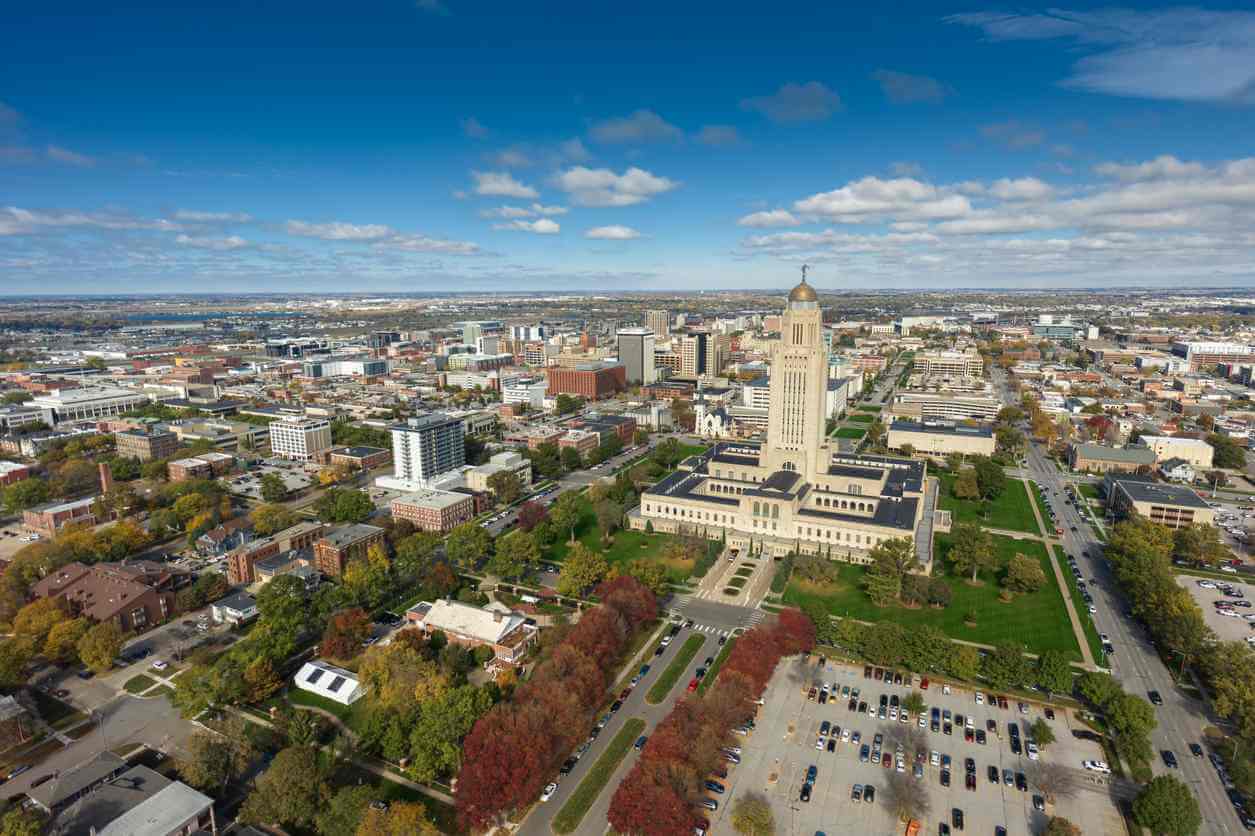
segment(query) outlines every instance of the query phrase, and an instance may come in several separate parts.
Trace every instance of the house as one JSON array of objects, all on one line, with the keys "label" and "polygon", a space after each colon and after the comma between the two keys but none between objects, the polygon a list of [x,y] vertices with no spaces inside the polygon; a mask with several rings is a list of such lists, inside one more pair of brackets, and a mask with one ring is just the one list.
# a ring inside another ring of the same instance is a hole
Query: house
[{"label": "house", "polygon": [[34,597],[61,597],[73,615],[85,617],[95,622],[114,621],[123,632],[140,632],[168,620],[176,611],[175,592],[193,579],[191,574],[170,569],[167,564],[139,560],[114,563],[99,563],[89,567],[79,562],[73,562],[61,567],[34,584],[31,591]]},{"label": "house", "polygon": [[1183,458],[1174,457],[1163,461],[1160,465],[1160,471],[1167,480],[1191,483],[1196,479],[1196,472],[1193,466]]},{"label": "house", "polygon": [[319,660],[311,660],[304,664],[293,679],[293,683],[297,688],[344,705],[350,705],[360,699],[364,692],[363,687],[356,675],[352,672]]},{"label": "house", "polygon": [[67,784],[69,770],[37,788],[51,787],[59,800],[56,814],[49,832],[70,836],[188,836],[192,834],[217,834],[217,826],[213,810],[213,799],[178,781],[172,780],[145,766],[130,766],[106,751],[87,764],[92,768],[70,779],[66,792],[59,787]]},{"label": "house", "polygon": [[103,751],[81,764],[64,770],[54,780],[45,782],[28,790],[27,794],[33,803],[46,814],[54,816],[101,785],[127,771],[127,763],[120,757],[108,751]]},{"label": "house", "polygon": [[239,625],[248,621],[257,616],[258,612],[255,599],[251,595],[241,592],[237,592],[211,604],[211,611],[213,619],[216,623],[227,623],[233,625]]},{"label": "house", "polygon": [[483,608],[447,599],[440,599],[435,602],[421,602],[408,610],[406,614],[407,621],[428,634],[438,631],[443,633],[449,641],[469,647],[490,646],[499,664],[519,665],[536,639],[538,629],[526,623],[523,617],[502,604],[495,602]]}]

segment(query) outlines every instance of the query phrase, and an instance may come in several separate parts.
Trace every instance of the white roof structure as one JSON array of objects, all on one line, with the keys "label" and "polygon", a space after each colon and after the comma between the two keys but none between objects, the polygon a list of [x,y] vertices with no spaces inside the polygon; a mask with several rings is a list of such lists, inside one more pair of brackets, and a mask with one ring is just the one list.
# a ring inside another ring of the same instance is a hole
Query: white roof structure
[{"label": "white roof structure", "polygon": [[430,605],[430,609],[422,619],[425,629],[438,630],[487,643],[497,644],[507,635],[524,623],[524,618],[512,612],[505,605],[495,602],[483,608],[447,599],[439,599]]},{"label": "white roof structure", "polygon": [[123,813],[98,832],[98,836],[164,836],[177,831],[212,806],[214,800],[177,780]]},{"label": "white roof structure", "polygon": [[352,672],[319,660],[313,660],[304,664],[294,678],[293,684],[299,688],[343,705],[350,705],[363,695],[363,689],[357,675]]}]

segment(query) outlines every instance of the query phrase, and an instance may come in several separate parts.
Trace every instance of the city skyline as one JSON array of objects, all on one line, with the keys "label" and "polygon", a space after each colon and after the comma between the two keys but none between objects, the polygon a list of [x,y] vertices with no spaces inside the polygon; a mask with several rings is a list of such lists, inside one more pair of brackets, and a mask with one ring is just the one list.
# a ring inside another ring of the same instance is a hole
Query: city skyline
[{"label": "city skyline", "polygon": [[819,291],[966,288],[1213,287],[1253,283],[1255,246],[1248,219],[1255,200],[1255,160],[1241,141],[1255,122],[1255,15],[1236,3],[1121,11],[1089,6],[1009,13],[987,4],[916,4],[891,19],[866,11],[696,6],[681,11],[644,4],[624,19],[572,5],[533,11],[426,0],[372,8],[370,17],[346,21],[339,7],[275,5],[236,19],[209,8],[76,8],[11,14],[4,46],[14,69],[0,93],[0,291],[5,293],[198,292],[684,291],[789,288],[806,261]]}]

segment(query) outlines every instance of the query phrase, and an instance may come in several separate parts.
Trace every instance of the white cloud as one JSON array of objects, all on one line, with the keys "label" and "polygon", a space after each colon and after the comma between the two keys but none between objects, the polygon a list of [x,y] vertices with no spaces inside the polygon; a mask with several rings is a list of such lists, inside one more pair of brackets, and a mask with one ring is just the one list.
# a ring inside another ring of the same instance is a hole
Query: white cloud
[{"label": "white cloud", "polygon": [[543,216],[554,216],[566,214],[570,210],[566,207],[558,205],[547,206],[536,202],[527,207],[505,205],[491,209],[480,211],[480,216],[484,218],[503,218],[507,219]]},{"label": "white cloud", "polygon": [[1171,155],[1162,155],[1152,160],[1137,164],[1121,164],[1110,162],[1096,165],[1093,170],[1100,175],[1126,181],[1135,181],[1196,176],[1204,173],[1205,167],[1199,162],[1184,162]]},{"label": "white cloud", "polygon": [[481,139],[486,138],[489,134],[488,130],[476,117],[468,117],[460,120],[460,125],[463,132],[467,137],[475,139]]},{"label": "white cloud", "polygon": [[419,234],[399,234],[374,243],[373,247],[379,249],[393,249],[405,252],[414,253],[452,255],[479,255],[483,252],[475,243],[434,238]]},{"label": "white cloud", "polygon": [[795,226],[800,225],[801,221],[788,211],[781,209],[776,209],[757,212],[744,216],[738,220],[738,225],[746,227],[764,228],[773,227]]},{"label": "white cloud", "polygon": [[195,248],[219,251],[228,251],[246,248],[251,245],[246,239],[235,235],[223,237],[202,237],[180,234],[174,239],[178,244]]},{"label": "white cloud", "polygon": [[677,127],[667,122],[652,110],[640,109],[627,116],[607,119],[593,125],[590,131],[591,137],[598,142],[619,144],[676,141],[682,139],[684,133]]},{"label": "white cloud", "polygon": [[91,167],[95,165],[95,159],[89,156],[72,151],[63,147],[53,145],[49,145],[46,150],[47,157],[53,161],[80,167]]},{"label": "white cloud", "polygon": [[1080,11],[1054,8],[1042,13],[1009,14],[986,12],[954,15],[945,20],[982,29],[992,40],[1030,40],[1069,39],[1084,48],[1084,56],[1077,60],[1065,85],[1094,92],[1118,96],[1185,101],[1220,101],[1247,104],[1255,103],[1255,14],[1250,11],[1213,11],[1187,7],[1138,10],[1115,8]]},{"label": "white cloud", "polygon": [[567,161],[577,163],[586,162],[592,158],[591,154],[586,148],[580,138],[576,137],[561,143],[559,147],[559,154]]},{"label": "white cloud", "polygon": [[1004,178],[995,181],[989,189],[989,193],[998,199],[1012,201],[1031,201],[1040,200],[1052,195],[1054,190],[1050,185],[1034,177],[1025,177],[1016,179]]},{"label": "white cloud", "polygon": [[938,232],[963,235],[1004,233],[1051,229],[1058,227],[1058,221],[1046,214],[1003,214],[995,212],[973,214],[969,217],[940,222],[935,228]]},{"label": "white cloud", "polygon": [[680,183],[636,167],[629,168],[622,174],[617,174],[608,168],[592,169],[577,165],[560,173],[555,180],[555,186],[571,195],[572,201],[579,205],[594,207],[620,207],[638,204],[677,188]]},{"label": "white cloud", "polygon": [[560,224],[548,218],[541,218],[533,221],[521,220],[514,220],[508,223],[494,224],[492,229],[506,231],[520,231],[546,235],[560,233]]},{"label": "white cloud", "polygon": [[704,125],[696,136],[697,141],[710,146],[719,147],[737,145],[742,141],[737,129],[730,125]]},{"label": "white cloud", "polygon": [[915,75],[883,69],[878,69],[871,75],[880,85],[885,96],[892,102],[901,104],[920,103],[939,103],[952,92],[948,86],[929,76]]},{"label": "white cloud", "polygon": [[314,238],[331,241],[371,241],[385,238],[394,234],[392,228],[386,225],[375,224],[359,225],[342,222],[314,223],[297,220],[288,220],[285,225],[287,233],[294,236]]},{"label": "white cloud", "polygon": [[550,216],[563,215],[569,212],[569,208],[558,205],[550,205],[548,206],[537,203],[533,203],[530,208],[537,214],[541,215]]},{"label": "white cloud", "polygon": [[117,213],[71,211],[63,212],[42,212],[10,206],[0,209],[0,235],[23,235],[56,228],[90,228],[106,230],[124,230],[177,231],[183,228],[178,223],[163,219],[144,219]]},{"label": "white cloud", "polygon": [[739,106],[744,110],[758,112],[775,122],[784,123],[795,123],[826,120],[842,108],[841,96],[816,80],[804,84],[786,83],[773,95],[747,98],[741,101]]},{"label": "white cloud", "polygon": [[519,198],[536,198],[539,194],[537,190],[518,181],[509,172],[486,172],[472,171],[472,176],[475,181],[475,193],[484,196],[497,196]]},{"label": "white cloud", "polygon": [[496,165],[509,168],[527,167],[533,164],[531,157],[521,150],[516,148],[508,148],[500,151],[488,158]]},{"label": "white cloud", "polygon": [[621,225],[609,225],[588,229],[584,234],[584,238],[608,240],[633,240],[641,237],[641,233],[633,228]]},{"label": "white cloud", "polygon": [[221,212],[178,209],[172,214],[175,220],[193,223],[247,223],[252,221],[252,216],[247,213],[239,212]]},{"label": "white cloud", "polygon": [[834,190],[813,195],[794,203],[793,210],[798,214],[841,220],[848,223],[856,223],[878,216],[913,219],[932,219],[960,217],[969,213],[972,207],[967,198],[961,195],[943,193],[934,186],[911,178],[900,178],[885,180],[875,177],[866,177]]}]

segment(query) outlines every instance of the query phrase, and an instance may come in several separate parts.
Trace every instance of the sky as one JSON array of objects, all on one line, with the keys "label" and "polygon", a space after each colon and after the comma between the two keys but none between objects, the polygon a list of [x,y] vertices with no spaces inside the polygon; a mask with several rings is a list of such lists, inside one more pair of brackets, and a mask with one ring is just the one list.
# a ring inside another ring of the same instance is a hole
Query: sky
[{"label": "sky", "polygon": [[808,263],[812,284],[828,290],[1251,285],[1255,280],[1255,12],[1249,4],[1034,7],[942,2],[860,3],[502,3],[467,0],[372,0],[351,6],[319,2],[19,4],[0,13],[0,293],[592,291],[788,288]]}]

